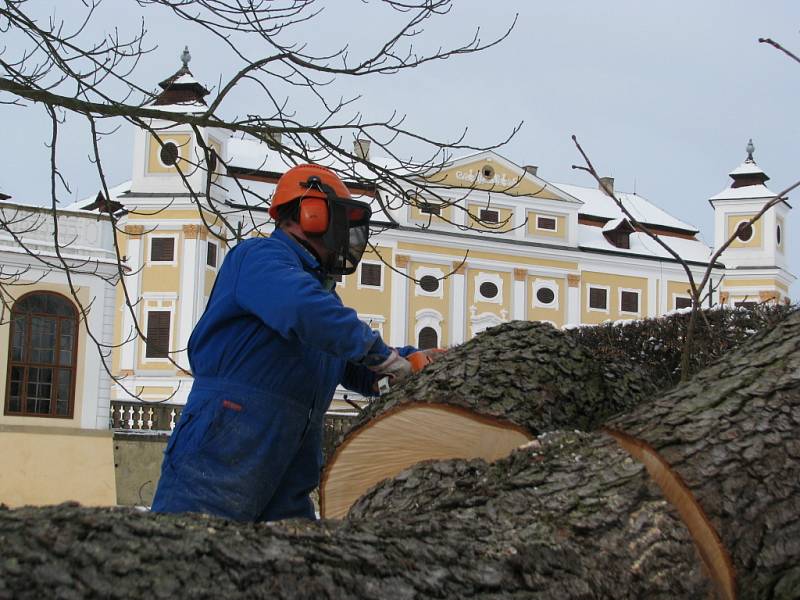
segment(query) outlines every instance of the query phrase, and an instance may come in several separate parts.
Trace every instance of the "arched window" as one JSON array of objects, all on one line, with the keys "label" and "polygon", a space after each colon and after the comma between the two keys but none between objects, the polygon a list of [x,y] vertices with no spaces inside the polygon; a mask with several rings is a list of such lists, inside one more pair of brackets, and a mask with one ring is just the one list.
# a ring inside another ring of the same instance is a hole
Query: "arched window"
[{"label": "arched window", "polygon": [[418,348],[421,350],[434,348],[438,348],[438,336],[436,330],[431,327],[424,327],[419,331]]},{"label": "arched window", "polygon": [[19,299],[12,307],[9,348],[8,377],[5,406],[5,415],[56,417],[71,417],[73,413],[76,372],[77,336],[77,312],[71,302],[64,297],[51,292],[34,292]]}]

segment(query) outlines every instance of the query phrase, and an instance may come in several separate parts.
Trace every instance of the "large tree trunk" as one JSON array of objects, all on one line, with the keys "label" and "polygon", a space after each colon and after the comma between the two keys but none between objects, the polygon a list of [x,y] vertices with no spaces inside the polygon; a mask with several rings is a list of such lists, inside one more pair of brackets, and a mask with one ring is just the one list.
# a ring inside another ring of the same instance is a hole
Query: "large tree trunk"
[{"label": "large tree trunk", "polygon": [[644,370],[625,356],[593,355],[590,348],[575,343],[571,336],[544,323],[516,321],[485,331],[467,343],[448,352],[401,387],[373,402],[339,442],[323,473],[320,489],[321,515],[331,518],[343,518],[353,502],[380,481],[393,477],[406,468],[424,460],[456,458],[482,458],[490,461],[507,456],[511,451],[540,433],[557,429],[593,430],[611,416],[635,406],[655,393],[656,387]]},{"label": "large tree trunk", "polygon": [[495,462],[452,460],[421,464],[382,484],[357,503],[347,520],[253,526],[194,516],[151,515],[124,510],[98,510],[63,507],[0,511],[0,597],[230,597],[374,597],[707,598],[713,589],[721,597],[798,598],[800,586],[800,314],[795,316],[654,402],[642,404],[593,433],[553,432],[539,436],[531,445]]}]

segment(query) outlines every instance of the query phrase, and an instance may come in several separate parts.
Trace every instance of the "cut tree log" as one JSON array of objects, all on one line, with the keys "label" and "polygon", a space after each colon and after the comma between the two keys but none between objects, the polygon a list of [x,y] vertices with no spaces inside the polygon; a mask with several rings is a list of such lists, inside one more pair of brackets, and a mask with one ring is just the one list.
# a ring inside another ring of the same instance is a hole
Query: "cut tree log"
[{"label": "cut tree log", "polygon": [[545,433],[525,448],[491,464],[478,459],[438,461],[417,465],[375,488],[354,506],[347,520],[252,525],[193,515],[155,515],[124,509],[93,509],[70,506],[0,510],[0,598],[139,598],[143,597],[242,598],[588,598],[770,598],[800,598],[800,314],[795,314],[767,334],[756,338],[682,386],[605,424],[605,431]]},{"label": "cut tree log", "polygon": [[343,518],[353,503],[374,485],[421,461],[452,458],[495,460],[505,456],[540,433],[557,429],[594,429],[610,417],[654,395],[655,385],[641,367],[624,357],[596,359],[589,349],[577,346],[569,335],[544,323],[516,321],[487,330],[465,344],[449,351],[402,387],[373,402],[338,443],[323,472],[320,488],[320,508],[323,518]]}]

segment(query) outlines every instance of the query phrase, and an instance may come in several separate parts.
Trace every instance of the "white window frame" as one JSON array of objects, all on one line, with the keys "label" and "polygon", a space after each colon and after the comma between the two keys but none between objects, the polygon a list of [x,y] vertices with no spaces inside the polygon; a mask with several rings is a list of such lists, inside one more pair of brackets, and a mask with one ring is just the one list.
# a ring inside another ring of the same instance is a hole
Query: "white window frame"
[{"label": "white window frame", "polygon": [[[147,234],[146,254],[147,254],[146,264],[149,266],[176,266],[179,252],[179,237],[177,233],[157,233],[155,231]],[[152,240],[156,238],[171,238],[174,240],[173,251],[173,257],[172,261],[153,261],[151,257],[152,253]]]},{"label": "white window frame", "polygon": [[[642,292],[640,289],[628,288],[619,288],[617,296],[618,300],[619,314],[641,316],[642,304]],[[637,312],[625,311],[622,308],[622,292],[629,292],[637,294]]]},{"label": "white window frame", "polygon": [[[535,227],[535,231],[545,231],[551,233],[558,233],[558,217],[555,215],[535,213],[536,220]],[[539,218],[546,218],[551,219],[555,222],[555,226],[553,229],[545,228],[539,226]]]},{"label": "white window frame", "polygon": [[[474,278],[474,287],[473,302],[489,303],[503,305],[503,279],[501,275],[497,273],[488,273],[482,272],[476,274]],[[498,290],[498,294],[493,298],[487,298],[482,295],[480,291],[480,286],[487,282],[494,283]]]},{"label": "white window frame", "polygon": [[443,298],[444,292],[444,273],[441,269],[421,266],[414,271],[414,279],[420,281],[425,276],[433,276],[438,280],[439,286],[434,292],[428,292],[423,289],[418,282],[414,284],[414,295],[417,296]]},{"label": "white window frame", "polygon": [[[606,286],[593,284],[586,284],[586,306],[588,311],[593,312],[598,312],[608,314],[610,313],[610,286]],[[604,309],[597,308],[591,307],[590,298],[590,290],[594,288],[595,289],[604,289],[606,292],[606,308]]]},{"label": "white window frame", "polygon": [[383,337],[384,329],[384,325],[387,319],[382,315],[374,314],[358,313],[359,319],[366,324],[371,328],[376,331]]},{"label": "white window frame", "polygon": [[207,257],[208,247],[206,247],[206,256],[204,261],[206,268],[215,272],[219,269],[219,266],[221,262],[221,245],[215,241],[208,239],[206,241],[208,245],[214,245],[216,248],[216,257],[215,266],[208,265],[207,261]]},{"label": "white window frame", "polygon": [[419,334],[422,329],[426,327],[430,327],[436,331],[439,344],[441,345],[442,341],[442,331],[441,324],[445,317],[437,310],[429,308],[417,310],[415,316],[415,326],[413,343],[417,345],[419,338]]},{"label": "white window frame", "polygon": [[[361,260],[358,267],[357,288],[360,289],[364,289],[380,291],[384,291],[385,275],[385,270],[384,265],[381,261]],[[380,268],[380,286],[367,285],[362,283],[362,269],[364,264],[378,265]]]},{"label": "white window frame", "polygon": [[149,312],[154,311],[163,312],[167,311],[170,312],[170,321],[168,345],[168,350],[169,356],[165,358],[151,357],[147,357],[147,342],[139,344],[141,351],[140,362],[144,364],[171,363],[170,358],[175,351],[172,349],[174,340],[175,320],[176,311],[174,302],[171,298],[145,295],[142,300],[145,300],[144,315],[144,332],[147,332],[149,320]]},{"label": "white window frame", "polygon": [[[556,282],[551,280],[535,278],[532,284],[532,308],[538,308],[558,310],[559,308],[559,288]],[[554,294],[554,299],[552,303],[548,304],[543,303],[538,299],[537,294],[538,290],[543,288],[550,289]]]},{"label": "white window frame", "polygon": [[501,310],[499,315],[489,312],[477,314],[477,307],[473,305],[470,308],[470,330],[471,338],[473,338],[479,333],[491,327],[507,322],[507,313],[505,310]]}]

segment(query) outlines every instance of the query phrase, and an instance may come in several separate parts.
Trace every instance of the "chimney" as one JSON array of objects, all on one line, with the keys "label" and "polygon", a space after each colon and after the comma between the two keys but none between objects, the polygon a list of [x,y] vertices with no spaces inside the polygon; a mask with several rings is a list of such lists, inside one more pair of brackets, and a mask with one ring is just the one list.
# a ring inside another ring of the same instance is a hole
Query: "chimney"
[{"label": "chimney", "polygon": [[532,165],[525,165],[523,168],[525,172],[534,176],[537,176],[538,168],[538,166]]},{"label": "chimney", "polygon": [[598,186],[601,191],[604,191],[604,187],[608,194],[614,194],[614,177],[600,177],[600,185]]},{"label": "chimney", "polygon": [[369,159],[370,148],[371,142],[369,139],[357,138],[354,142],[353,152],[358,158],[363,159]]}]

